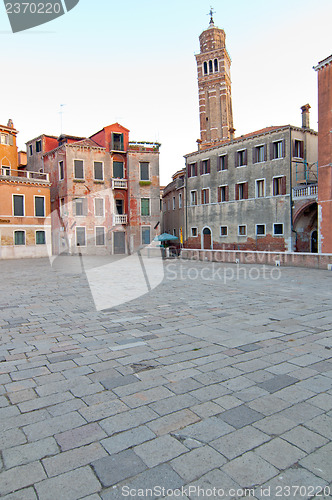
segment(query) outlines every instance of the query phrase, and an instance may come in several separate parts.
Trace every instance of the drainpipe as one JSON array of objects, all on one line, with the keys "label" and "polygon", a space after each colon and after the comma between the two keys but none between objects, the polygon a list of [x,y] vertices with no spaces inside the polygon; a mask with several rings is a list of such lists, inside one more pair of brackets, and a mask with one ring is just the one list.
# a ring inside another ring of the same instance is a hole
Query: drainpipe
[{"label": "drainpipe", "polygon": [[188,217],[187,213],[188,201],[188,195],[187,197],[188,192],[187,175],[188,175],[187,170],[187,160],[186,158],[185,165],[185,187],[184,185],[185,198],[184,202],[185,208],[185,236],[184,240],[185,242],[188,238]]},{"label": "drainpipe", "polygon": [[[291,251],[293,251],[293,247],[295,250],[295,246],[297,242],[297,233],[294,229],[293,220],[293,197],[292,188],[293,190],[292,183],[292,142],[291,125],[289,128],[289,144],[290,166],[289,164],[290,170],[290,214],[291,232]],[[295,245],[293,245],[293,235],[292,233],[295,233]]]}]

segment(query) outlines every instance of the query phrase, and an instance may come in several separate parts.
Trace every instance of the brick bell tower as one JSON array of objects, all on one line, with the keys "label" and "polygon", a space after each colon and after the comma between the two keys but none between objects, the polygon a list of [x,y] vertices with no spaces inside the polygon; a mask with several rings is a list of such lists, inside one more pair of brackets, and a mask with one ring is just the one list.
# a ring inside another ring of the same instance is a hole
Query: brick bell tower
[{"label": "brick bell tower", "polygon": [[199,97],[200,127],[201,140],[199,142],[203,148],[221,140],[230,139],[234,138],[233,118],[232,109],[230,71],[231,61],[225,45],[225,32],[214,25],[212,8],[209,13],[210,17],[210,23],[208,29],[202,32],[199,38],[200,44],[200,53],[195,56],[197,65]]}]

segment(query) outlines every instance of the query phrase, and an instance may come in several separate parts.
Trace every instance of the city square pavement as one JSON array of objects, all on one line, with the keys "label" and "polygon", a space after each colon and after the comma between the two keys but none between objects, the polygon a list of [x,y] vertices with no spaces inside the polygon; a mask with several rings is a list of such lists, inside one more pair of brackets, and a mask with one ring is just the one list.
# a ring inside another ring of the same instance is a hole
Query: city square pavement
[{"label": "city square pavement", "polygon": [[[101,310],[96,309],[87,277],[97,262],[87,259],[85,265],[76,257],[59,257],[51,266],[48,259],[1,261],[0,428],[0,497],[6,500],[51,500],[147,498],[268,498],[331,499],[332,457],[332,272],[312,269],[271,267],[174,260],[164,261],[164,279],[147,293],[131,301]],[[105,283],[99,285],[99,292],[113,287],[119,297],[122,283],[105,274]],[[126,276],[123,288],[136,282]]]}]

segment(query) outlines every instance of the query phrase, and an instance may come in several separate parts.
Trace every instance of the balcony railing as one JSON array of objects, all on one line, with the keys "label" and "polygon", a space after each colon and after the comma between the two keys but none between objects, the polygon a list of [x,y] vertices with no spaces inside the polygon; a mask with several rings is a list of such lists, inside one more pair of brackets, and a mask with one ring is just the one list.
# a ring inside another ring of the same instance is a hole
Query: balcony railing
[{"label": "balcony railing", "polygon": [[127,223],[127,218],[128,218],[127,214],[122,214],[124,215],[113,215],[113,225],[126,225]]},{"label": "balcony railing", "polygon": [[23,170],[19,170],[11,169],[10,167],[2,166],[1,169],[1,176],[6,177],[12,177],[19,178],[23,180],[28,180],[26,179],[33,180],[41,180],[49,182],[49,175],[48,173],[40,172],[35,172]]},{"label": "balcony railing", "polygon": [[297,187],[293,189],[293,199],[315,198],[317,198],[318,194],[318,185],[316,184],[311,184],[313,185],[309,185],[301,187]]},{"label": "balcony railing", "polygon": [[127,189],[128,187],[128,183],[127,179],[120,179],[112,178],[112,189]]}]

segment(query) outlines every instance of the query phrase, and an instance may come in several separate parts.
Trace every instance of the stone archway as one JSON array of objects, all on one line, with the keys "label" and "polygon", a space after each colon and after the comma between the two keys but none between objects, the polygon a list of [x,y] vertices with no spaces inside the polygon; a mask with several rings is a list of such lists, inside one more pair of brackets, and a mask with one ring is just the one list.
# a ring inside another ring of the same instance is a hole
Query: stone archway
[{"label": "stone archway", "polygon": [[206,226],[206,227],[203,228],[202,233],[202,242],[201,247],[204,249],[208,249],[208,250],[212,249],[212,232],[210,228]]},{"label": "stone archway", "polygon": [[[318,248],[317,242],[318,216],[318,210],[316,201],[312,201],[307,203],[297,210],[294,217],[293,226],[296,233],[296,251],[301,252],[308,252],[316,253]],[[316,233],[316,239],[315,236],[315,231]]]}]

